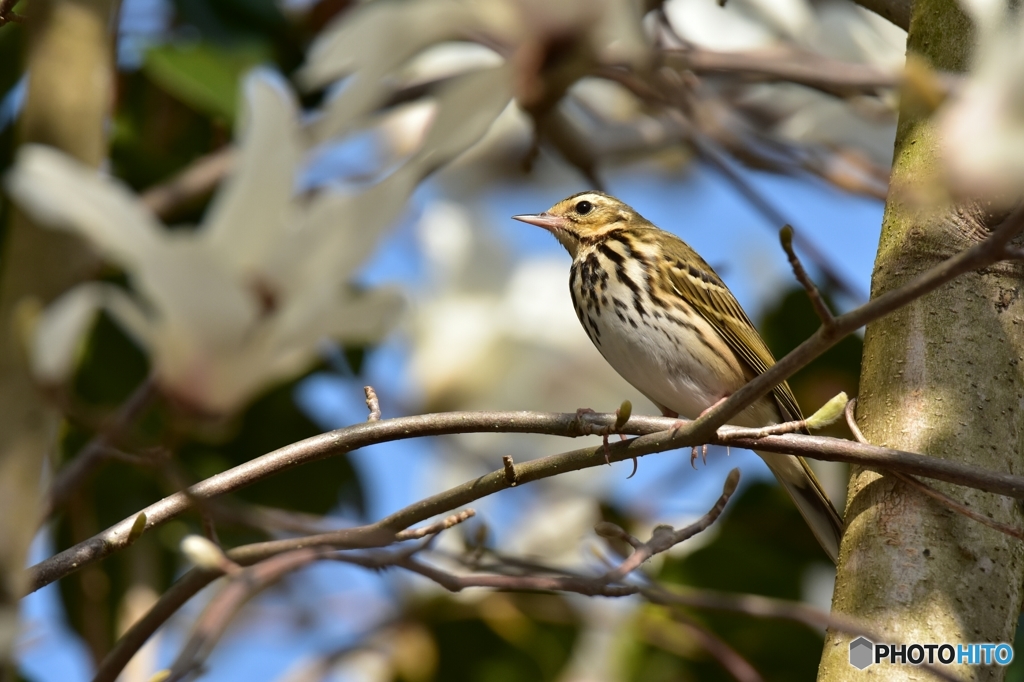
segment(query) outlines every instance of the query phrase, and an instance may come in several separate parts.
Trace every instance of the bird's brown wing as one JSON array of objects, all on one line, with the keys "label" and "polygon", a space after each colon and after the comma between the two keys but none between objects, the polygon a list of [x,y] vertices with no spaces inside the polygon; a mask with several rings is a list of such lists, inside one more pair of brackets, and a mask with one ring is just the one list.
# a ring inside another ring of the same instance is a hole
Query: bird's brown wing
[{"label": "bird's brown wing", "polygon": [[[715,328],[733,352],[757,375],[765,372],[775,363],[775,359],[762,338],[734,296],[710,266],[695,252],[680,240],[673,240],[673,252],[677,249],[684,250],[677,258],[670,257],[665,259],[667,280],[676,288],[676,293],[692,303],[699,314]],[[802,419],[802,414],[796,399],[787,383],[783,382],[773,389],[773,396],[779,408],[783,421],[792,421]]]},{"label": "bird's brown wing", "polygon": [[[665,278],[675,289],[675,293],[690,302],[701,316],[717,331],[735,353],[756,374],[763,373],[775,363],[774,357],[733,295],[710,266],[682,241],[672,237],[664,260]],[[832,560],[837,561],[844,525],[823,487],[803,457],[774,453],[758,452],[791,497],[817,539]],[[789,386],[785,382],[773,388],[773,396],[783,421],[802,419],[801,411]]]}]

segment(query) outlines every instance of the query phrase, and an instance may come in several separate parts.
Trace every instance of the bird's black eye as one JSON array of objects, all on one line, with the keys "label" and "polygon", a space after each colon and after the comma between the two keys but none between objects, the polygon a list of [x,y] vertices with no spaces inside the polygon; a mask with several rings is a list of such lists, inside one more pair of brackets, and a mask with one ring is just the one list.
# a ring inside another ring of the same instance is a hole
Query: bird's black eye
[{"label": "bird's black eye", "polygon": [[580,215],[585,215],[592,211],[594,205],[590,202],[585,200],[578,202],[575,206],[575,211]]}]

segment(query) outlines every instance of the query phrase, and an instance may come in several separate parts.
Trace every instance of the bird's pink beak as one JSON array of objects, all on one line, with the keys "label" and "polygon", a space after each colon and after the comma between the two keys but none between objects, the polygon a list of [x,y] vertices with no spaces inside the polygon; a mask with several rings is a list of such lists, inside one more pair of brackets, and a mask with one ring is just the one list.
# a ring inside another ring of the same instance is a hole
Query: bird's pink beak
[{"label": "bird's pink beak", "polygon": [[549,214],[545,212],[540,214],[529,214],[512,216],[513,219],[549,230],[557,230],[563,228],[565,222],[565,218]]}]

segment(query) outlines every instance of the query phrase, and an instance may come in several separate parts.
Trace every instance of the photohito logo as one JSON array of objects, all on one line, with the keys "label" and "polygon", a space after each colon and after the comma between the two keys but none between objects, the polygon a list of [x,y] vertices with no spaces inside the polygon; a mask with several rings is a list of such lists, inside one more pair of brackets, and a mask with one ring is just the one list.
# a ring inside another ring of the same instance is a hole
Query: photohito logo
[{"label": "photohito logo", "polygon": [[886,661],[890,663],[906,663],[917,665],[924,663],[948,665],[952,664],[989,665],[995,664],[1005,666],[1012,662],[1014,655],[1012,646],[1006,643],[936,644],[876,644],[864,637],[859,637],[850,643],[850,664],[858,669],[863,670],[874,664]]}]

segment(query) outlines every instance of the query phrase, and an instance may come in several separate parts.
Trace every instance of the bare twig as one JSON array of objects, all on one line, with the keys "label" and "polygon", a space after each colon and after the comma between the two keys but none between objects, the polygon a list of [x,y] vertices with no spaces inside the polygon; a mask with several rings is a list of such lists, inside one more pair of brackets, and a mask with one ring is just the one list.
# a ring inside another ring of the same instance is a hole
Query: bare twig
[{"label": "bare twig", "polygon": [[780,50],[743,52],[719,52],[687,44],[687,47],[662,50],[670,66],[687,69],[698,74],[729,74],[751,81],[784,81],[804,85],[831,94],[845,95],[897,88],[903,83],[902,74],[883,70],[873,65],[834,60],[820,54],[810,54],[793,50],[784,52]]},{"label": "bare twig", "polygon": [[161,625],[165,622],[196,594],[223,574],[205,569],[194,568],[187,572],[167,589],[145,615],[134,623],[117,641],[101,662],[93,678],[93,682],[114,682],[135,654]]},{"label": "bare twig", "polygon": [[[732,436],[736,427],[724,427],[704,438],[697,428],[699,422],[684,422],[673,418],[632,416],[622,432],[641,437],[618,443],[586,448],[516,464],[517,484],[523,484],[564,473],[620,461],[680,447],[704,444],[729,444],[747,448],[800,455],[827,461],[840,461],[901,471],[1024,499],[1024,477],[980,469],[957,462],[838,439],[798,434],[774,435],[759,439]],[[535,433],[573,437],[581,434],[581,425],[575,413],[494,412],[457,412],[392,419],[360,424],[300,441],[211,477],[145,508],[147,531],[194,507],[195,500],[217,497],[305,463],[340,454],[375,443],[432,435],[479,432]],[[263,543],[270,553],[316,544],[344,548],[385,546],[395,541],[395,533],[439,514],[443,514],[510,486],[504,468],[423,500],[373,524],[301,538]],[[123,548],[138,512],[102,532],[37,564],[30,571],[30,590],[35,590]],[[617,418],[613,414],[593,415],[587,419],[590,425],[613,426]]]},{"label": "bare twig", "polygon": [[380,420],[381,416],[381,411],[378,398],[372,386],[366,385],[368,386],[364,386],[365,400],[369,413],[367,421],[372,422]]},{"label": "bare twig", "polygon": [[671,607],[672,617],[685,632],[718,661],[727,672],[739,682],[763,682],[763,679],[753,666],[725,641],[687,615],[680,609],[676,607]]},{"label": "bare twig", "polygon": [[605,538],[619,540],[628,544],[635,549],[639,549],[645,544],[637,538],[628,533],[627,531],[616,524],[606,521],[602,521],[597,524],[594,529],[596,534]]},{"label": "bare twig", "polygon": [[[732,612],[762,618],[774,618],[801,623],[817,630],[829,629],[853,635],[863,636],[873,641],[900,641],[900,637],[894,637],[871,630],[868,626],[841,614],[829,614],[806,604],[749,594],[729,594],[700,589],[682,588],[670,590],[662,586],[655,585],[641,590],[640,594],[653,603],[666,606],[673,605]],[[939,666],[923,663],[921,667],[940,679],[950,682],[963,682],[958,678]]]},{"label": "bare twig", "polygon": [[[1024,542],[1024,531],[1015,527],[996,521],[974,510],[927,484],[910,475],[897,471],[884,471],[885,475],[892,476],[944,505],[954,511],[977,522]],[[852,399],[847,404],[845,411],[845,417],[849,428],[858,442],[864,444],[869,444],[856,421],[854,412],[857,399]]]},{"label": "bare twig", "polygon": [[664,525],[655,528],[649,541],[640,545],[620,564],[599,579],[609,583],[620,582],[653,556],[666,551],[709,527],[719,517],[735,490],[740,478],[739,468],[733,468],[728,475],[721,495],[714,506],[700,519],[682,529],[676,530]]},{"label": "bare twig", "polygon": [[234,147],[227,146],[199,158],[169,180],[145,191],[141,196],[141,201],[156,215],[165,219],[172,216],[182,205],[190,203],[212,192],[218,183],[227,175],[234,163],[237,153]]},{"label": "bare twig", "polygon": [[401,541],[424,538],[429,535],[434,535],[461,523],[475,516],[476,512],[472,509],[467,509],[455,514],[447,517],[439,521],[424,527],[402,531],[395,535],[396,540]]},{"label": "bare twig", "polygon": [[43,521],[66,504],[69,498],[95,470],[98,465],[107,457],[132,424],[152,402],[156,395],[155,383],[152,378],[147,378],[135,390],[96,435],[63,467],[55,475],[42,517]]},{"label": "bare twig", "polygon": [[506,483],[507,482],[511,488],[518,484],[518,476],[515,468],[515,464],[512,457],[506,454],[502,459]]},{"label": "bare twig", "polygon": [[807,428],[807,419],[802,419],[756,428],[741,428],[724,430],[719,433],[719,444],[735,443],[742,440],[754,439],[756,440],[765,438],[769,436],[804,432]]},{"label": "bare twig", "polygon": [[273,557],[244,570],[213,598],[197,622],[192,634],[172,666],[167,682],[193,678],[200,672],[202,663],[209,654],[234,616],[244,604],[256,594],[279,580],[284,576],[311,563],[327,554],[324,550],[300,549]]},{"label": "bare twig", "polygon": [[212,515],[206,512],[206,510],[200,511],[204,536],[219,546],[220,542],[216,528],[215,522]]},{"label": "bare twig", "polygon": [[807,273],[794,250],[793,243],[794,232],[792,226],[786,224],[780,231],[780,242],[787,256],[795,277],[805,289],[816,312],[823,326],[830,329],[835,323],[834,316],[821,296],[820,292]]},{"label": "bare twig", "polygon": [[[307,537],[305,546],[274,543],[259,543],[236,548],[222,555],[223,563],[193,570],[169,589],[145,616],[129,629],[100,665],[94,682],[111,682],[151,634],[178,608],[221,573],[229,572],[229,566],[257,564],[253,567],[237,573],[235,583],[245,583],[253,590],[262,589],[260,581],[252,579],[253,569],[268,566],[278,566],[283,573],[309,562],[291,563],[291,559],[271,565],[269,557],[305,556],[310,561],[328,556],[329,547],[315,546]],[[733,469],[726,479],[722,495],[711,510],[695,523],[677,531],[665,526],[656,528],[649,542],[642,543],[630,536],[635,551],[616,568],[596,577],[561,575],[579,591],[589,582],[594,594],[619,595],[622,591],[608,584],[621,581],[653,555],[665,551],[707,528],[719,517],[739,480],[739,469]],[[202,617],[194,635],[174,665],[179,679],[196,668],[238,607],[251,593],[229,588],[224,591],[224,603],[217,607],[212,603]],[[417,572],[432,574],[432,568],[413,559],[426,545],[420,544],[398,552],[368,552],[330,555],[332,559],[371,568],[402,566]],[[471,508],[422,528],[396,533],[395,538],[400,541],[433,536],[475,516]],[[615,534],[602,527],[614,524],[600,524],[597,530],[607,537]]]},{"label": "bare twig", "polygon": [[[701,157],[715,167],[719,172],[747,201],[765,220],[774,229],[791,223],[780,211],[734,167],[732,163],[711,138],[689,125],[679,113],[678,121],[690,128],[690,141]],[[852,300],[859,302],[866,300],[864,294],[843,275],[831,262],[828,256],[801,232],[795,232],[794,237],[797,244],[830,284]]]},{"label": "bare twig", "polygon": [[0,27],[12,22],[19,23],[26,21],[26,17],[23,16],[14,12],[13,8],[17,4],[18,0],[0,0]]}]

